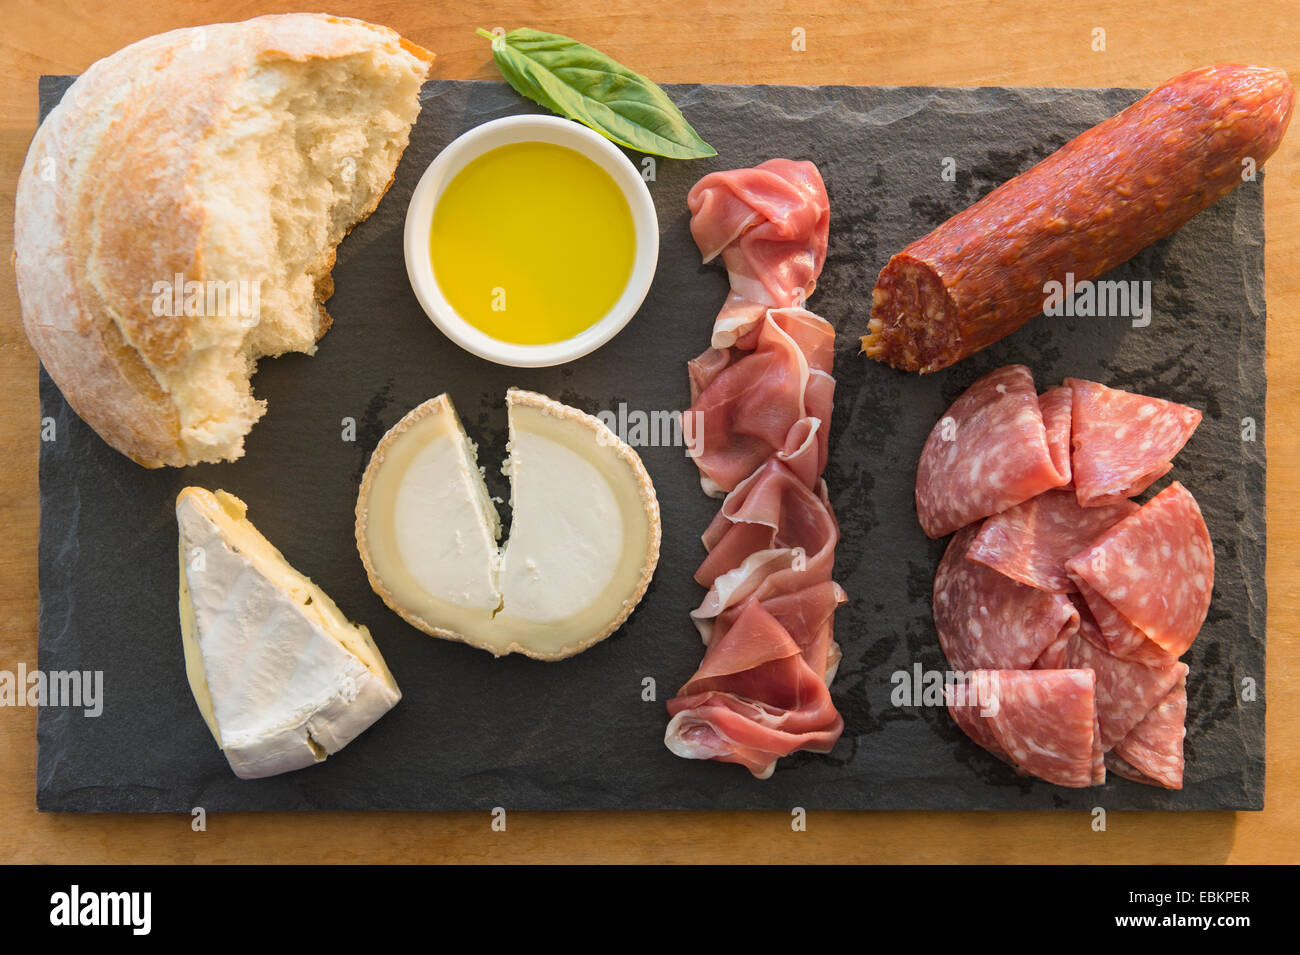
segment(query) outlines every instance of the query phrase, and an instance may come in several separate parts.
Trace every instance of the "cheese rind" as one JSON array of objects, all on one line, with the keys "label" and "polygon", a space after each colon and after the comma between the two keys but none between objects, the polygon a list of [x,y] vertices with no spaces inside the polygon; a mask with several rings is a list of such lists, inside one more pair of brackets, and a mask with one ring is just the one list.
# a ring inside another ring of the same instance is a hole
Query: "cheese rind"
[{"label": "cheese rind", "polygon": [[366,628],[349,622],[327,594],[291,566],[245,517],[246,505],[231,494],[189,486],[178,495],[176,508],[179,531],[180,613],[187,674],[199,709],[235,773],[242,778],[259,778],[308,766],[341,749],[395,705],[402,695]]},{"label": "cheese rind", "polygon": [[[513,389],[506,394],[510,426],[509,457],[503,469],[511,478],[512,527],[509,540],[499,550],[495,545],[500,525],[474,460],[474,450],[445,394],[415,408],[384,437],[368,465],[357,506],[357,542],[373,588],[404,619],[431,635],[463,641],[499,656],[515,652],[546,660],[562,659],[587,648],[617,630],[641,599],[657,564],[660,535],[659,509],[652,484],[638,455],[597,419],[539,394]],[[476,589],[460,585],[468,573],[480,584]]]}]

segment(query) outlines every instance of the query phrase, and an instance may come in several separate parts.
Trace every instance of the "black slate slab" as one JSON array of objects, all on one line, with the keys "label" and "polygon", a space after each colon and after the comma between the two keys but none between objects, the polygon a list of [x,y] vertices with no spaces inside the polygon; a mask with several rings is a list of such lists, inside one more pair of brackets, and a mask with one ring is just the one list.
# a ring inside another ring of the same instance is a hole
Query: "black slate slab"
[{"label": "black slate slab", "polygon": [[[38,720],[38,807],[61,812],[316,809],[636,809],[653,808],[1070,809],[1254,809],[1264,804],[1264,320],[1262,182],[1249,183],[1110,276],[1152,281],[1155,311],[1149,328],[1133,328],[1128,319],[1039,319],[999,344],[935,376],[910,377],[857,355],[875,277],[891,253],[1140,95],[1132,90],[671,86],[669,92],[721,155],[704,162],[658,161],[652,188],[663,230],[657,279],[638,317],[606,348],[561,369],[513,370],[482,363],[445,340],[420,310],[404,274],[401,239],[406,202],[423,168],[452,137],[485,120],[532,109],[501,83],[435,81],[424,88],[425,107],[389,195],[339,248],[330,330],[315,356],[263,361],[254,386],[271,407],[236,464],[147,472],[110,449],[74,415],[42,372],[42,415],[54,420],[56,437],[40,446],[40,667],[104,671],[105,703],[98,719],[47,707]],[[761,783],[736,766],[682,761],[663,748],[664,702],[693,671],[703,651],[686,614],[703,595],[690,576],[702,553],[697,537],[715,513],[680,446],[641,448],[664,507],[662,562],[646,600],[618,635],[560,665],[491,656],[410,629],[370,591],[353,543],[353,502],[363,467],[382,433],[414,405],[445,389],[452,394],[496,481],[505,438],[504,392],[510,384],[538,390],[587,410],[667,411],[689,403],[683,363],[701,351],[728,284],[721,268],[701,266],[688,231],[685,192],[705,171],[752,165],[776,155],[817,161],[833,204],[829,260],[811,305],[839,329],[836,406],[827,479],[843,531],[835,573],[852,598],[836,618],[845,657],[833,690],[847,729],[830,756],[796,755]],[[1209,620],[1190,654],[1186,789],[1175,794],[1116,779],[1099,789],[1073,791],[1022,778],[965,739],[942,709],[891,705],[892,673],[944,666],[929,614],[930,583],[943,546],[920,533],[910,501],[915,463],[926,434],[954,397],[984,372],[1013,361],[1030,364],[1042,389],[1071,374],[1191,404],[1206,416],[1172,473],[1197,495],[1215,541],[1218,575]],[[174,494],[188,483],[224,488],[247,500],[254,523],[350,615],[370,626],[405,694],[399,706],[343,752],[317,767],[272,779],[242,782],[232,775],[199,716],[186,685],[177,620]],[[71,79],[46,76],[40,85],[43,112],[57,102]],[[1258,702],[1238,702],[1245,679],[1258,683]],[[644,678],[656,680],[658,701],[642,701]],[[955,183],[941,178],[944,157],[955,160]],[[342,439],[346,418],[356,420],[356,440]],[[1257,425],[1254,441],[1242,440],[1245,417]]]}]

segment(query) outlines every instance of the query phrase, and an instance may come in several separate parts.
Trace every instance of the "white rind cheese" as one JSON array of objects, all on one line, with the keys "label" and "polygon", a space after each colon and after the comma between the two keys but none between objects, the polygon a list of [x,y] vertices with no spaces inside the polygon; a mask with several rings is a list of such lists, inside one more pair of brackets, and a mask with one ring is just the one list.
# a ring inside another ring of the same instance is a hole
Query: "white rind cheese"
[{"label": "white rind cheese", "polygon": [[350,623],[323,591],[291,566],[245,517],[245,503],[227,492],[188,487],[178,495],[176,508],[179,531],[180,611],[187,674],[198,707],[235,773],[242,778],[264,777],[312,765],[343,748],[396,704],[402,695],[366,628]]},{"label": "white rind cheese", "polygon": [[463,641],[499,656],[514,652],[545,660],[565,659],[616,631],[641,599],[657,564],[660,536],[659,510],[652,484],[639,457],[598,419],[535,393],[512,389],[506,394],[510,428],[509,456],[503,470],[512,479],[510,539],[499,549],[500,523],[475,461],[475,453],[446,394],[416,407],[382,439],[367,468],[357,505],[357,542],[373,588],[404,619],[431,635]]}]

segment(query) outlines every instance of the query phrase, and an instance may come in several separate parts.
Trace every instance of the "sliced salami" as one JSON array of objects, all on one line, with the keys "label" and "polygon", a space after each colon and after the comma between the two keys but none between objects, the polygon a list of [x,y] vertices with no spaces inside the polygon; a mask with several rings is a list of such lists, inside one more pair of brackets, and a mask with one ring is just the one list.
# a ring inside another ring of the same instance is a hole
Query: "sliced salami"
[{"label": "sliced salami", "polygon": [[1134,394],[1082,379],[1067,379],[1065,383],[1072,391],[1072,466],[1074,483],[1079,503],[1085,507],[1109,503],[1138,495],[1171,469],[1173,458],[1185,444],[1201,420],[1201,413],[1193,408],[1161,399]]},{"label": "sliced salami", "polygon": [[1101,638],[1098,645],[1116,657],[1160,668],[1169,667],[1176,658],[1154,643],[1094,590],[1085,580],[1074,578],[1079,590],[1080,600],[1076,600],[1076,607],[1082,602],[1081,614],[1090,616],[1096,625],[1096,630],[1088,629],[1087,635],[1097,634]]},{"label": "sliced salami", "polygon": [[952,405],[932,430],[919,459],[915,493],[917,512],[923,531],[932,538],[939,538],[984,517],[995,514],[1051,488],[1062,486],[1068,480],[1054,466],[1030,369],[1022,365],[1010,365],[991,372],[973,383]]},{"label": "sliced salami", "polygon": [[1061,669],[1066,668],[1070,643],[1076,629],[1067,629],[1039,655],[1032,666],[1033,669]]},{"label": "sliced salami", "polygon": [[1079,505],[1073,492],[1068,490],[1051,490],[986,519],[966,554],[967,558],[996,570],[1018,582],[1042,590],[1057,593],[1073,592],[1078,588],[1065,571],[1065,563],[1106,530],[1140,508],[1136,503],[1126,500],[1099,507],[1084,508]]},{"label": "sliced salami", "polygon": [[1025,586],[994,570],[966,559],[965,555],[980,526],[971,524],[954,535],[936,573],[933,596],[933,615],[940,642],[950,666],[961,671],[977,669],[1029,669],[1048,647],[1077,628],[1078,612],[1068,597]]},{"label": "sliced salami", "polygon": [[1177,683],[1138,725],[1134,727],[1107,757],[1117,774],[1138,782],[1176,790],[1182,788],[1184,765],[1183,747],[1187,704],[1186,684],[1187,666],[1179,663],[1180,677]]},{"label": "sliced salami", "polygon": [[1092,621],[1084,616],[1079,623],[1079,631],[1071,642],[1067,663],[1070,668],[1092,670],[1096,675],[1097,708],[1103,749],[1110,750],[1126,736],[1168,693],[1178,681],[1183,668],[1175,660],[1166,668],[1149,667],[1137,662],[1121,660],[1102,649]]},{"label": "sliced salami", "polygon": [[1061,786],[1083,788],[1105,779],[1097,738],[1098,712],[1094,703],[1095,674],[1079,669],[1050,670],[977,670],[966,675],[964,680],[945,688],[949,711],[955,721],[970,738],[1022,772]]},{"label": "sliced salami", "polygon": [[1065,486],[1072,486],[1071,446],[1072,424],[1072,389],[1064,385],[1048,391],[1039,396],[1039,404],[1047,436],[1050,456],[1057,470],[1065,479]]},{"label": "sliced salami", "polygon": [[1162,649],[1180,657],[1193,642],[1207,614],[1213,588],[1214,556],[1210,536],[1194,497],[1176,481],[1141,508],[1112,527],[1066,564],[1067,571],[1089,586]]}]

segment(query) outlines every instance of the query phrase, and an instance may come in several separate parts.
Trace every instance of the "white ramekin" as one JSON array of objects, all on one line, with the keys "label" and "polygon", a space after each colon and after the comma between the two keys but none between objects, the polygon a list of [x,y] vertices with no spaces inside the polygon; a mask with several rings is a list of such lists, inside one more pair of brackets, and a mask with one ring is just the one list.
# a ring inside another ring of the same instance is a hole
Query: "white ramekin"
[{"label": "white ramekin", "polygon": [[[638,310],[650,287],[657,264],[659,241],[657,217],[647,185],[635,165],[610,141],[577,122],[555,116],[518,115],[487,122],[464,133],[444,148],[427,168],[412,195],[405,220],[404,245],[406,269],[417,299],[434,324],[455,343],[477,356],[504,365],[520,367],[552,366],[589,354],[615,336]],[[430,257],[430,235],[434,209],[447,184],[471,161],[494,148],[518,142],[544,142],[570,147],[593,161],[610,175],[623,193],[632,214],[636,247],[632,271],[622,295],[606,315],[573,337],[554,343],[531,345],[504,342],[481,331],[462,318],[448,302],[436,280]]]}]

